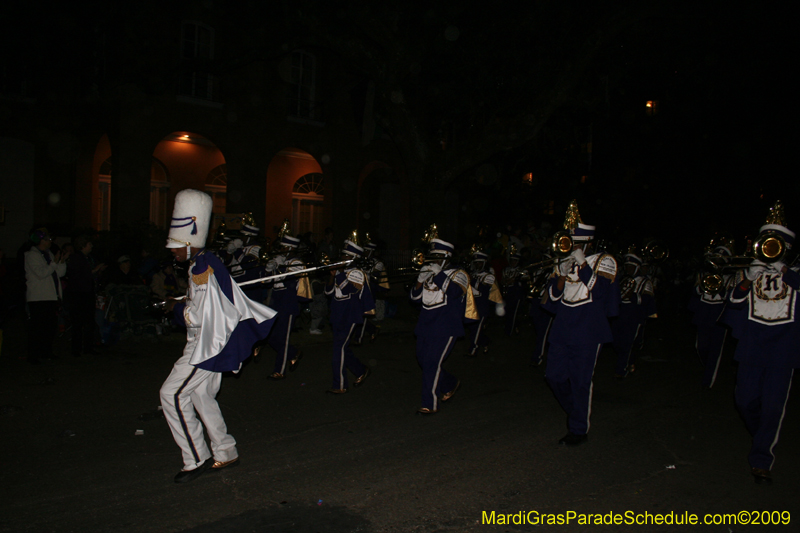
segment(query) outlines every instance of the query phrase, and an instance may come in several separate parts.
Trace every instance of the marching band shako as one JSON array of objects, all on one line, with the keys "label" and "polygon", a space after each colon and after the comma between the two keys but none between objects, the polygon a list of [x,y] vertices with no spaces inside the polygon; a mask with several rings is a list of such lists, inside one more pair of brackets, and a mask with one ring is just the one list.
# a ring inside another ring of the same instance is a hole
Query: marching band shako
[{"label": "marching band shako", "polygon": [[213,206],[213,200],[209,195],[201,191],[192,189],[185,189],[176,194],[173,213],[166,245],[168,249],[187,247],[187,260],[191,258],[191,248],[204,248],[206,244]]},{"label": "marching band shako", "polygon": [[352,257],[360,257],[363,255],[364,249],[355,243],[350,240],[346,240],[342,249],[341,253],[348,255]]},{"label": "marching band shako", "polygon": [[285,247],[294,249],[298,247],[300,243],[300,239],[287,234],[280,237],[280,245]]},{"label": "marching band shako", "polygon": [[451,257],[454,250],[454,246],[450,243],[436,238],[430,239],[430,248],[428,253],[431,255],[440,255],[446,257]]}]

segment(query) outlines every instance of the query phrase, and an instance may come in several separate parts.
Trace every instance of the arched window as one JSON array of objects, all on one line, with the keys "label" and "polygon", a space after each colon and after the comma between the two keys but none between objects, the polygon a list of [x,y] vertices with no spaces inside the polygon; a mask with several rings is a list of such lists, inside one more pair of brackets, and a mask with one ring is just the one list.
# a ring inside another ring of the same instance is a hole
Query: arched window
[{"label": "arched window", "polygon": [[324,182],[322,174],[308,174],[299,178],[294,185],[292,199],[292,227],[300,234],[310,231],[314,233],[318,239],[322,236],[324,229]]},{"label": "arched window", "polygon": [[227,172],[227,167],[225,163],[216,167],[209,172],[206,178],[205,185],[205,191],[212,196],[213,202],[213,214],[224,214],[226,210]]}]

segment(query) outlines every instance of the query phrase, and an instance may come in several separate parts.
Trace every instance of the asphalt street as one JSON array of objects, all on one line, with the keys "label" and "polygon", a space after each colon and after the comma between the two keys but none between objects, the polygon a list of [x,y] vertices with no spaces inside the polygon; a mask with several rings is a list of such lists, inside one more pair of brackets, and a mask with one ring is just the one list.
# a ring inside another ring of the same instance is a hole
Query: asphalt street
[{"label": "asphalt street", "polygon": [[[490,325],[491,349],[477,358],[465,358],[466,341],[459,341],[445,366],[463,382],[459,392],[435,416],[417,417],[422,376],[414,356],[413,309],[401,301],[397,317],[385,321],[379,338],[354,350],[374,372],[362,387],[337,397],[323,393],[331,384],[330,329],[320,336],[309,336],[306,326],[292,337],[305,353],[299,368],[283,381],[269,381],[274,355],[268,348],[237,375],[225,376],[218,400],[242,458],[238,467],[207,473],[185,486],[172,482],[182,465],[180,452],[158,410],[158,391],[186,340],[179,334],[130,338],[96,356],[70,357],[68,333],[57,340],[58,361],[32,367],[19,357],[25,354],[24,321],[5,323],[0,392],[3,467],[0,471],[1,531],[282,532],[698,531],[723,533],[749,531],[800,531],[800,399],[790,397],[778,447],[772,487],[754,484],[746,459],[751,440],[733,405],[735,369],[730,346],[713,390],[700,389],[701,368],[694,350],[694,333],[685,315],[651,319],[634,374],[621,382],[613,377],[614,351],[604,348],[596,365],[589,443],[572,449],[556,445],[566,431],[566,417],[544,381],[544,369],[529,366],[535,332],[526,322],[518,336],[504,338],[499,318]],[[613,513],[639,521],[648,515],[734,514],[749,510],[750,520],[779,518],[760,511],[791,512],[789,525],[579,525],[579,515]],[[545,514],[561,514],[570,524],[497,524],[498,517],[519,514],[533,521]]]}]

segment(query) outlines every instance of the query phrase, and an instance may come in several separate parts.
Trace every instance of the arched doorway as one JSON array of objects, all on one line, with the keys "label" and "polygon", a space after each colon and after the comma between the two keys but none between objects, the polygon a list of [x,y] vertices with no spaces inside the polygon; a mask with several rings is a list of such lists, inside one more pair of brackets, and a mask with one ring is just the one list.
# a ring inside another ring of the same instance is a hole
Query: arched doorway
[{"label": "arched doorway", "polygon": [[292,196],[292,226],[298,235],[311,231],[319,238],[324,232],[324,183],[322,174],[314,173],[300,177],[294,184]]},{"label": "arched doorway", "polygon": [[151,166],[150,191],[150,223],[162,228],[166,228],[170,216],[169,211],[168,195],[170,188],[170,177],[165,165],[154,156]]},{"label": "arched doorway", "polygon": [[165,136],[157,145],[153,153],[154,165],[151,175],[151,222],[161,227],[167,227],[170,217],[170,209],[178,192],[189,188],[202,190],[210,194],[214,201],[214,213],[226,213],[227,169],[224,156],[214,143],[204,136],[193,132],[177,131]]},{"label": "arched doorway", "polygon": [[296,148],[286,148],[277,153],[270,163],[267,173],[266,188],[266,207],[264,228],[267,234],[276,231],[287,218],[292,225],[292,232],[296,235],[310,231],[314,233],[317,239],[321,238],[325,228],[330,222],[329,212],[325,202],[326,183],[323,178],[321,166],[311,154]]}]

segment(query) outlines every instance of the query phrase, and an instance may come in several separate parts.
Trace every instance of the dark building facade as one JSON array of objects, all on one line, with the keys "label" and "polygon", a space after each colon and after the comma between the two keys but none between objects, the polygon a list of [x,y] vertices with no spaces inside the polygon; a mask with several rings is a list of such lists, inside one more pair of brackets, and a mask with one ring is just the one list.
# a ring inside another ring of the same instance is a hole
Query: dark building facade
[{"label": "dark building facade", "polygon": [[[81,228],[107,230],[127,224],[151,223],[162,228],[168,225],[175,193],[188,187],[204,190],[213,196],[215,214],[251,212],[268,237],[288,218],[294,233],[314,232],[318,236],[329,225],[342,237],[354,228],[379,236],[392,249],[409,249],[410,186],[399,153],[390,139],[379,132],[372,117],[374,85],[334,53],[286,30],[280,19],[247,20],[247,13],[227,13],[207,2],[180,8],[143,7],[135,13],[76,13],[40,26],[15,46],[20,60],[4,69],[0,97],[0,168],[4,222],[0,229],[0,247],[13,251],[34,224],[47,225],[55,232]],[[49,47],[64,47],[42,56],[41,40]]]}]

